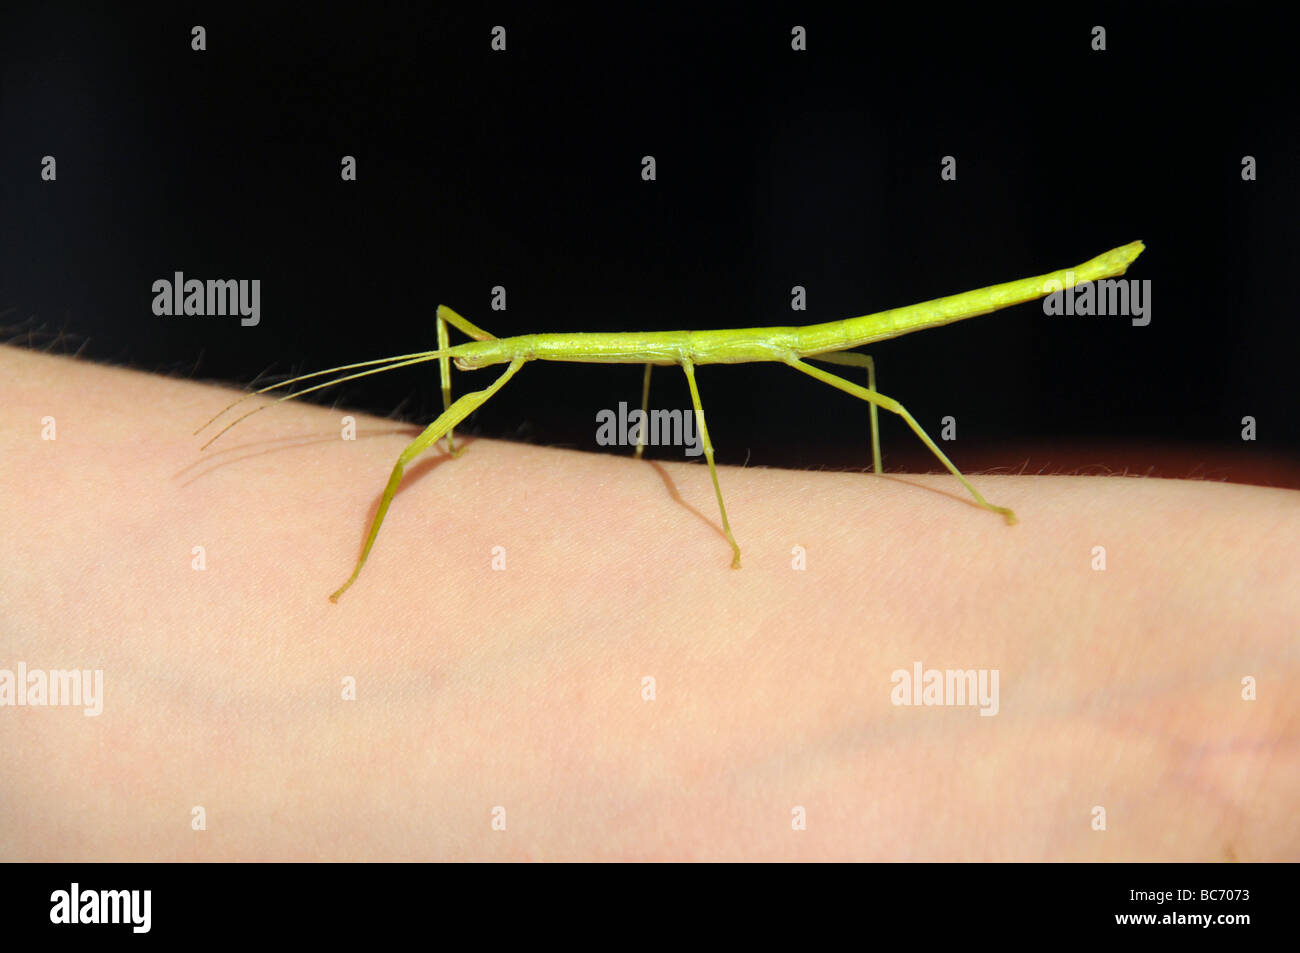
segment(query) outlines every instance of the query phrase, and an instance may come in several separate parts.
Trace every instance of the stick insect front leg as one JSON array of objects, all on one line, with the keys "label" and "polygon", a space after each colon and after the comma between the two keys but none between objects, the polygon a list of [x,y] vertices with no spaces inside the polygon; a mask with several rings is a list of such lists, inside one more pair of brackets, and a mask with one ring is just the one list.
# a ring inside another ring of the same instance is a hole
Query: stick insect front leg
[{"label": "stick insect front leg", "polygon": [[732,569],[741,569],[740,549],[731,531],[721,492],[714,460],[713,449],[709,435],[695,379],[692,361],[688,358],[682,358],[682,365],[687,377],[706,458],[720,510],[723,530],[733,550]]},{"label": "stick insect front leg", "polygon": [[329,599],[335,603],[357,578],[370,553],[390,504],[403,476],[405,466],[421,453],[433,445],[456,424],[460,422],[497,392],[515,374],[525,361],[524,357],[516,357],[511,362],[506,371],[486,389],[465,394],[457,400],[402,451],[393,469],[360,557],[351,576]]},{"label": "stick insect front leg", "polygon": [[786,361],[794,368],[836,388],[901,416],[912,430],[943,464],[969,491],[979,506],[1002,515],[1010,526],[1017,521],[1012,509],[993,505],[986,500],[949,460],[903,406],[892,399],[826,371],[812,366],[791,355]]},{"label": "stick insect front leg", "polygon": [[[873,358],[868,355],[852,351],[826,353],[813,356],[809,359],[826,363],[866,368],[868,377],[868,389],[877,392],[874,362]],[[878,429],[878,412],[876,403],[870,403],[870,419],[873,461],[873,469],[876,474],[882,474],[882,461]]]},{"label": "stick insect front leg", "polygon": [[[439,305],[436,312],[437,338],[438,351],[446,352],[450,345],[447,327],[448,322],[474,340],[494,340],[493,335],[479,328],[457,313],[444,305]],[[445,412],[452,406],[451,396],[451,386],[450,359],[445,353],[439,360],[440,379]],[[449,428],[446,433],[448,450],[454,458],[464,450],[456,450],[454,443],[453,429]]]}]

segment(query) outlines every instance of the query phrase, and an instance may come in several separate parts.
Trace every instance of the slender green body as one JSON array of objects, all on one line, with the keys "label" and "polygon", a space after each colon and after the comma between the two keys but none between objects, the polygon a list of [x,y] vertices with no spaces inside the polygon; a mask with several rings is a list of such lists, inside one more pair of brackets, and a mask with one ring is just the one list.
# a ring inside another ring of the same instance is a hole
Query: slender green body
[{"label": "slender green body", "polygon": [[[648,407],[651,366],[679,364],[686,375],[721,518],[722,530],[733,551],[732,568],[740,569],[740,548],[731,532],[694,370],[695,365],[778,361],[869,404],[874,472],[882,472],[876,409],[897,414],[970,493],[977,506],[1002,515],[1009,525],[1017,521],[1012,509],[991,504],[968,481],[901,404],[877,391],[873,358],[850,349],[926,328],[935,327],[1039,298],[1073,285],[1121,276],[1144,249],[1142,242],[1131,242],[1072,268],[865,316],[806,326],[689,331],[606,333],[542,333],[498,339],[443,305],[436,310],[438,349],[363,362],[308,374],[254,392],[262,393],[341,371],[356,371],[279,398],[285,400],[357,378],[435,360],[439,362],[445,411],[401,453],[392,471],[356,567],[347,581],[330,598],[334,602],[359,576],[403,476],[405,466],[445,436],[449,451],[455,454],[453,428],[494,395],[530,360],[599,363],[645,363],[642,417]],[[505,363],[508,368],[486,388],[451,399],[451,361],[464,371]],[[805,357],[822,363],[861,368],[867,371],[867,387],[808,363]],[[474,340],[449,347],[448,324]],[[205,447],[240,421],[271,404],[245,413],[219,431]]]},{"label": "slender green body", "polygon": [[1107,252],[1077,267],[869,315],[807,326],[658,332],[588,332],[530,335],[475,341],[445,351],[463,371],[508,362],[515,359],[597,363],[645,363],[663,365],[680,364],[685,357],[697,364],[779,361],[845,350],[919,330],[940,326],[1039,298],[1064,286],[1122,275],[1144,247],[1140,241]]}]

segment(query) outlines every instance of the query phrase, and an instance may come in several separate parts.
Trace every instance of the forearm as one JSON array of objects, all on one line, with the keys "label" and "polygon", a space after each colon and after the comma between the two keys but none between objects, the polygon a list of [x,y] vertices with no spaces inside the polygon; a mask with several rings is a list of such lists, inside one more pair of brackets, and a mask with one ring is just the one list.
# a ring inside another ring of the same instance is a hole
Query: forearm
[{"label": "forearm", "polygon": [[[952,478],[721,469],[720,478],[745,568],[731,571],[706,468],[476,440],[454,461],[439,448],[410,468],[363,574],[336,606],[326,598],[350,573],[391,466],[413,429],[359,415],[356,441],[340,440],[340,412],[290,404],[257,416],[201,454],[190,432],[231,398],[219,389],[0,348],[6,418],[0,426],[0,668],[103,669],[104,711],[0,707],[0,844],[7,859],[781,857],[922,858],[1298,858],[1296,648],[1299,512],[1296,493],[1219,484],[1096,478],[975,478],[989,499],[1017,510],[1017,527],[969,504]],[[892,672],[927,668],[999,670],[999,710],[894,705]],[[1107,831],[1089,829],[1094,804],[1108,808]],[[1242,677],[1259,680],[1259,701],[1241,700]],[[807,831],[790,830],[794,807],[807,808]],[[207,830],[190,830],[193,806],[206,808]],[[54,417],[58,439],[42,440],[43,417]],[[506,808],[506,831],[492,830],[494,807]],[[1106,547],[1106,570],[1093,569],[1095,546]],[[356,678],[356,701],[342,698],[346,677]]]}]

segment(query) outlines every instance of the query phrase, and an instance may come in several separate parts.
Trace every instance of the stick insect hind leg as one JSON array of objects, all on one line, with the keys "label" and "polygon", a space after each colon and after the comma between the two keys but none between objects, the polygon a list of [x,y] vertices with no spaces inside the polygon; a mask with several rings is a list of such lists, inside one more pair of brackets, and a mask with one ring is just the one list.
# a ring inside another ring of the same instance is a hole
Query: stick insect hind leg
[{"label": "stick insect hind leg", "polygon": [[503,387],[525,362],[524,357],[516,357],[511,362],[506,371],[484,390],[467,393],[459,398],[402,451],[393,469],[357,564],[348,580],[329,597],[335,603],[357,578],[367,559],[394,495],[402,479],[405,466],[436,442],[456,424],[464,419]]},{"label": "stick insect hind leg", "polygon": [[[493,335],[479,328],[447,306],[439,305],[436,312],[437,336],[437,348],[441,351],[447,351],[450,345],[447,324],[451,324],[471,338],[478,341],[495,339]],[[450,358],[444,354],[439,360],[440,380],[445,413],[452,406],[451,387]],[[448,452],[455,458],[463,452],[464,448],[458,450],[454,444],[453,427],[446,431]]]},{"label": "stick insect hind leg", "polygon": [[[811,356],[809,359],[826,363],[866,368],[868,377],[868,389],[873,392],[877,392],[874,361],[869,355],[853,351],[841,351]],[[870,418],[873,464],[875,474],[882,474],[882,461],[878,429],[878,412],[876,403],[870,403]]]},{"label": "stick insect hind leg", "polygon": [[994,505],[988,502],[948,459],[905,408],[896,401],[824,370],[814,367],[791,355],[786,361],[794,368],[836,388],[901,416],[912,430],[971,494],[979,506],[1002,515],[1009,526],[1016,522],[1016,517],[1011,509]]}]

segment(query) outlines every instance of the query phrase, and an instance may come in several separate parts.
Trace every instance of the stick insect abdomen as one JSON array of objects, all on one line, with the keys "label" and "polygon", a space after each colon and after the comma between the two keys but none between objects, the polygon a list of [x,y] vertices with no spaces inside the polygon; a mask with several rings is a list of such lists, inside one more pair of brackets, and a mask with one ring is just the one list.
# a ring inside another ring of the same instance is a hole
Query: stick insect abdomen
[{"label": "stick insect abdomen", "polygon": [[1122,275],[1144,249],[1142,241],[1136,241],[1104,253],[1078,266],[879,313],[798,328],[796,350],[803,356],[848,349],[924,329],[943,325],[1037,299],[1077,284]]}]

